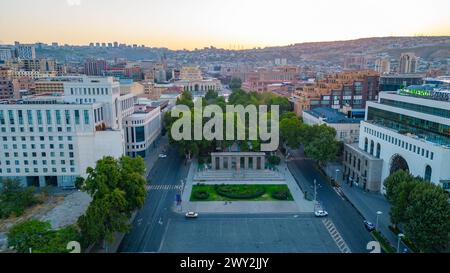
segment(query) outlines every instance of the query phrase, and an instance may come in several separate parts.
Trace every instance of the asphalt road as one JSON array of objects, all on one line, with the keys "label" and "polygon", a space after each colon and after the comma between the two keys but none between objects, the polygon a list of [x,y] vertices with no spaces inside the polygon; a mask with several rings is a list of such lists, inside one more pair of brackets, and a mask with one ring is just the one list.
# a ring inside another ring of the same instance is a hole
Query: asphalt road
[{"label": "asphalt road", "polygon": [[[317,193],[317,199],[322,205],[324,209],[328,211],[329,216],[350,248],[352,252],[361,252],[365,253],[370,252],[366,248],[368,242],[373,240],[372,236],[369,233],[364,226],[362,217],[351,204],[335,192],[333,188],[316,169],[313,161],[305,159],[297,159],[289,162],[288,165],[294,176],[296,172],[300,171],[303,175],[309,187],[306,191],[313,192],[314,190],[314,179],[316,179]],[[302,157],[301,151],[295,151],[293,155],[298,158]]]},{"label": "asphalt road", "polygon": [[148,194],[143,208],[139,211],[134,220],[131,232],[125,236],[119,247],[118,252],[155,252],[159,249],[161,240],[167,227],[167,223],[169,218],[176,214],[171,209],[175,204],[176,193],[179,191],[174,187],[181,185],[181,179],[185,178],[187,174],[189,165],[185,165],[185,161],[183,157],[179,156],[177,150],[173,148],[169,148],[166,158],[159,158],[154,165],[147,178],[149,185],[170,185],[160,189],[150,190]]},{"label": "asphalt road", "polygon": [[340,251],[320,218],[316,218],[311,214],[202,214],[196,219],[186,219],[181,215],[170,219],[166,233],[161,243],[160,252],[167,253],[336,253]]}]

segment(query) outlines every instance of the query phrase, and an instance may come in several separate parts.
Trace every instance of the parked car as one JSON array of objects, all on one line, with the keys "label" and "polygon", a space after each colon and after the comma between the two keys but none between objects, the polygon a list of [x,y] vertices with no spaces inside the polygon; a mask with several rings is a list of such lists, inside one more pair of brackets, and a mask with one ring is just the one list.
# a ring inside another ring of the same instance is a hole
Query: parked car
[{"label": "parked car", "polygon": [[198,213],[194,212],[187,212],[185,216],[187,217],[185,218],[196,218],[198,217]]},{"label": "parked car", "polygon": [[328,212],[324,210],[318,210],[314,212],[315,216],[318,217],[324,217],[328,215]]},{"label": "parked car", "polygon": [[367,230],[370,232],[374,230],[375,230],[375,228],[374,224],[366,220],[364,220],[364,224]]},{"label": "parked car", "polygon": [[159,154],[159,158],[165,158],[168,156],[164,154]]}]

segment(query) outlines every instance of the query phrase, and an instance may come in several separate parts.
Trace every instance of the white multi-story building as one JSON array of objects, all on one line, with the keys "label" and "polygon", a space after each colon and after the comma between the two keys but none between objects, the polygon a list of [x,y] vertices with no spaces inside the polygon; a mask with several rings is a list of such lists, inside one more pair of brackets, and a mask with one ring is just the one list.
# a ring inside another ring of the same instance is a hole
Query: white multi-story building
[{"label": "white multi-story building", "polygon": [[[0,104],[0,179],[7,177],[20,180],[23,185],[43,186],[50,185],[65,187],[73,187],[76,177],[85,175],[86,167],[94,167],[97,160],[105,156],[119,157],[127,153],[127,149],[124,132],[134,125],[128,125],[127,120],[135,115],[135,97],[131,94],[121,96],[118,82],[111,78],[79,76],[64,80],[64,95],[40,96],[29,97],[22,100],[10,100]],[[152,145],[151,140],[155,139],[153,130],[159,132],[160,128],[151,127],[144,132],[144,137],[148,140],[147,145]],[[151,114],[160,119],[160,112]]]},{"label": "white multi-story building", "polygon": [[344,151],[344,177],[349,181],[370,190],[385,192],[383,181],[391,174],[400,169],[408,170],[412,175],[421,177],[443,187],[448,190],[450,185],[450,90],[443,90],[431,89],[424,85],[424,89],[417,88],[403,89],[396,92],[380,92],[378,102],[368,102],[366,108],[366,119],[361,123],[359,145],[346,145]]}]

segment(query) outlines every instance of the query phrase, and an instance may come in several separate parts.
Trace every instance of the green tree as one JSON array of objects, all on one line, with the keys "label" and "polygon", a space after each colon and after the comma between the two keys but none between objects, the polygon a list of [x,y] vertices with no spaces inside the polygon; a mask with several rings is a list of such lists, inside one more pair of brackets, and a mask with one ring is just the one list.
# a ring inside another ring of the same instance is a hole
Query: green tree
[{"label": "green tree", "polygon": [[211,89],[209,89],[205,95],[206,102],[207,100],[208,102],[216,100],[218,97],[218,92],[215,91]]},{"label": "green tree", "polygon": [[35,189],[32,187],[23,188],[18,180],[10,179],[3,179],[0,183],[0,218],[6,218],[12,215],[19,216],[23,214],[26,208],[27,208],[40,202],[35,196],[34,193]]},{"label": "green tree", "polygon": [[270,155],[268,158],[268,162],[272,165],[279,165],[281,161],[281,158],[275,155]]},{"label": "green tree", "polygon": [[434,185],[429,182],[423,180],[412,189],[410,196],[410,202],[406,209],[406,220],[404,227],[406,236],[410,239],[424,252],[439,252],[444,250],[450,245],[450,206],[447,193],[441,187]]},{"label": "green tree", "polygon": [[240,89],[242,85],[242,80],[239,78],[232,78],[230,83],[229,85],[232,90]]},{"label": "green tree", "polygon": [[37,220],[30,220],[14,225],[10,230],[8,234],[8,245],[20,253],[26,253],[30,252],[37,253],[62,253],[69,252],[66,247],[70,241],[80,241],[80,236],[78,230],[73,226],[67,226],[57,230],[52,230],[50,223]]},{"label": "green tree", "polygon": [[298,118],[296,117],[285,118],[280,121],[279,129],[280,127],[280,132],[281,140],[288,146],[293,149],[296,149],[300,147],[301,141],[301,137],[303,128],[302,124]]},{"label": "green tree", "polygon": [[105,239],[111,242],[114,232],[126,232],[129,228],[127,221],[133,211],[142,207],[144,203],[146,195],[144,174],[145,170],[144,160],[140,157],[132,158],[124,156],[117,160],[112,157],[105,157],[97,162],[95,168],[88,168],[83,190],[92,196],[93,199],[85,214],[78,219],[78,222],[85,244],[91,244]]},{"label": "green tree", "polygon": [[278,105],[280,113],[283,113],[291,111],[292,109],[291,103],[289,102],[288,98],[280,96],[274,95],[272,95],[267,104],[271,106],[274,105]]},{"label": "green tree", "polygon": [[193,108],[194,106],[192,93],[189,91],[184,91],[181,96],[180,98],[177,98],[176,105],[185,105],[189,107],[189,108]]},{"label": "green tree", "polygon": [[307,128],[306,139],[304,136],[305,145],[304,150],[306,155],[317,161],[321,165],[329,161],[335,160],[338,153],[339,147],[338,143],[335,139],[336,132],[334,128],[323,125],[315,125],[313,126],[308,126]]},{"label": "green tree", "polygon": [[386,178],[384,184],[386,188],[386,197],[391,204],[390,215],[391,221],[395,226],[403,222],[407,221],[406,210],[410,203],[410,194],[418,182],[410,173],[403,170],[399,170]]}]

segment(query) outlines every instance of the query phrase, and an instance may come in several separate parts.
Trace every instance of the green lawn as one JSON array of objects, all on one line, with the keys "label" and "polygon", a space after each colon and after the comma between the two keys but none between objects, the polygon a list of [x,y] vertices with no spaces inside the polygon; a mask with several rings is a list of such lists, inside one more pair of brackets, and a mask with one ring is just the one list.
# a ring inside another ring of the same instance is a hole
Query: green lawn
[{"label": "green lawn", "polygon": [[[199,185],[193,185],[192,192],[190,197],[190,201],[292,201],[294,200],[287,186],[288,185],[270,184],[238,184],[226,185],[227,188],[232,190],[235,192],[251,192],[259,190],[264,190],[263,194],[256,197],[248,198],[232,198],[221,195],[217,192],[216,187],[222,185],[207,185],[201,184]],[[271,194],[278,191],[287,191],[287,199],[283,200],[275,199]],[[195,197],[195,192],[207,192],[209,195],[207,199],[199,199]]]}]

